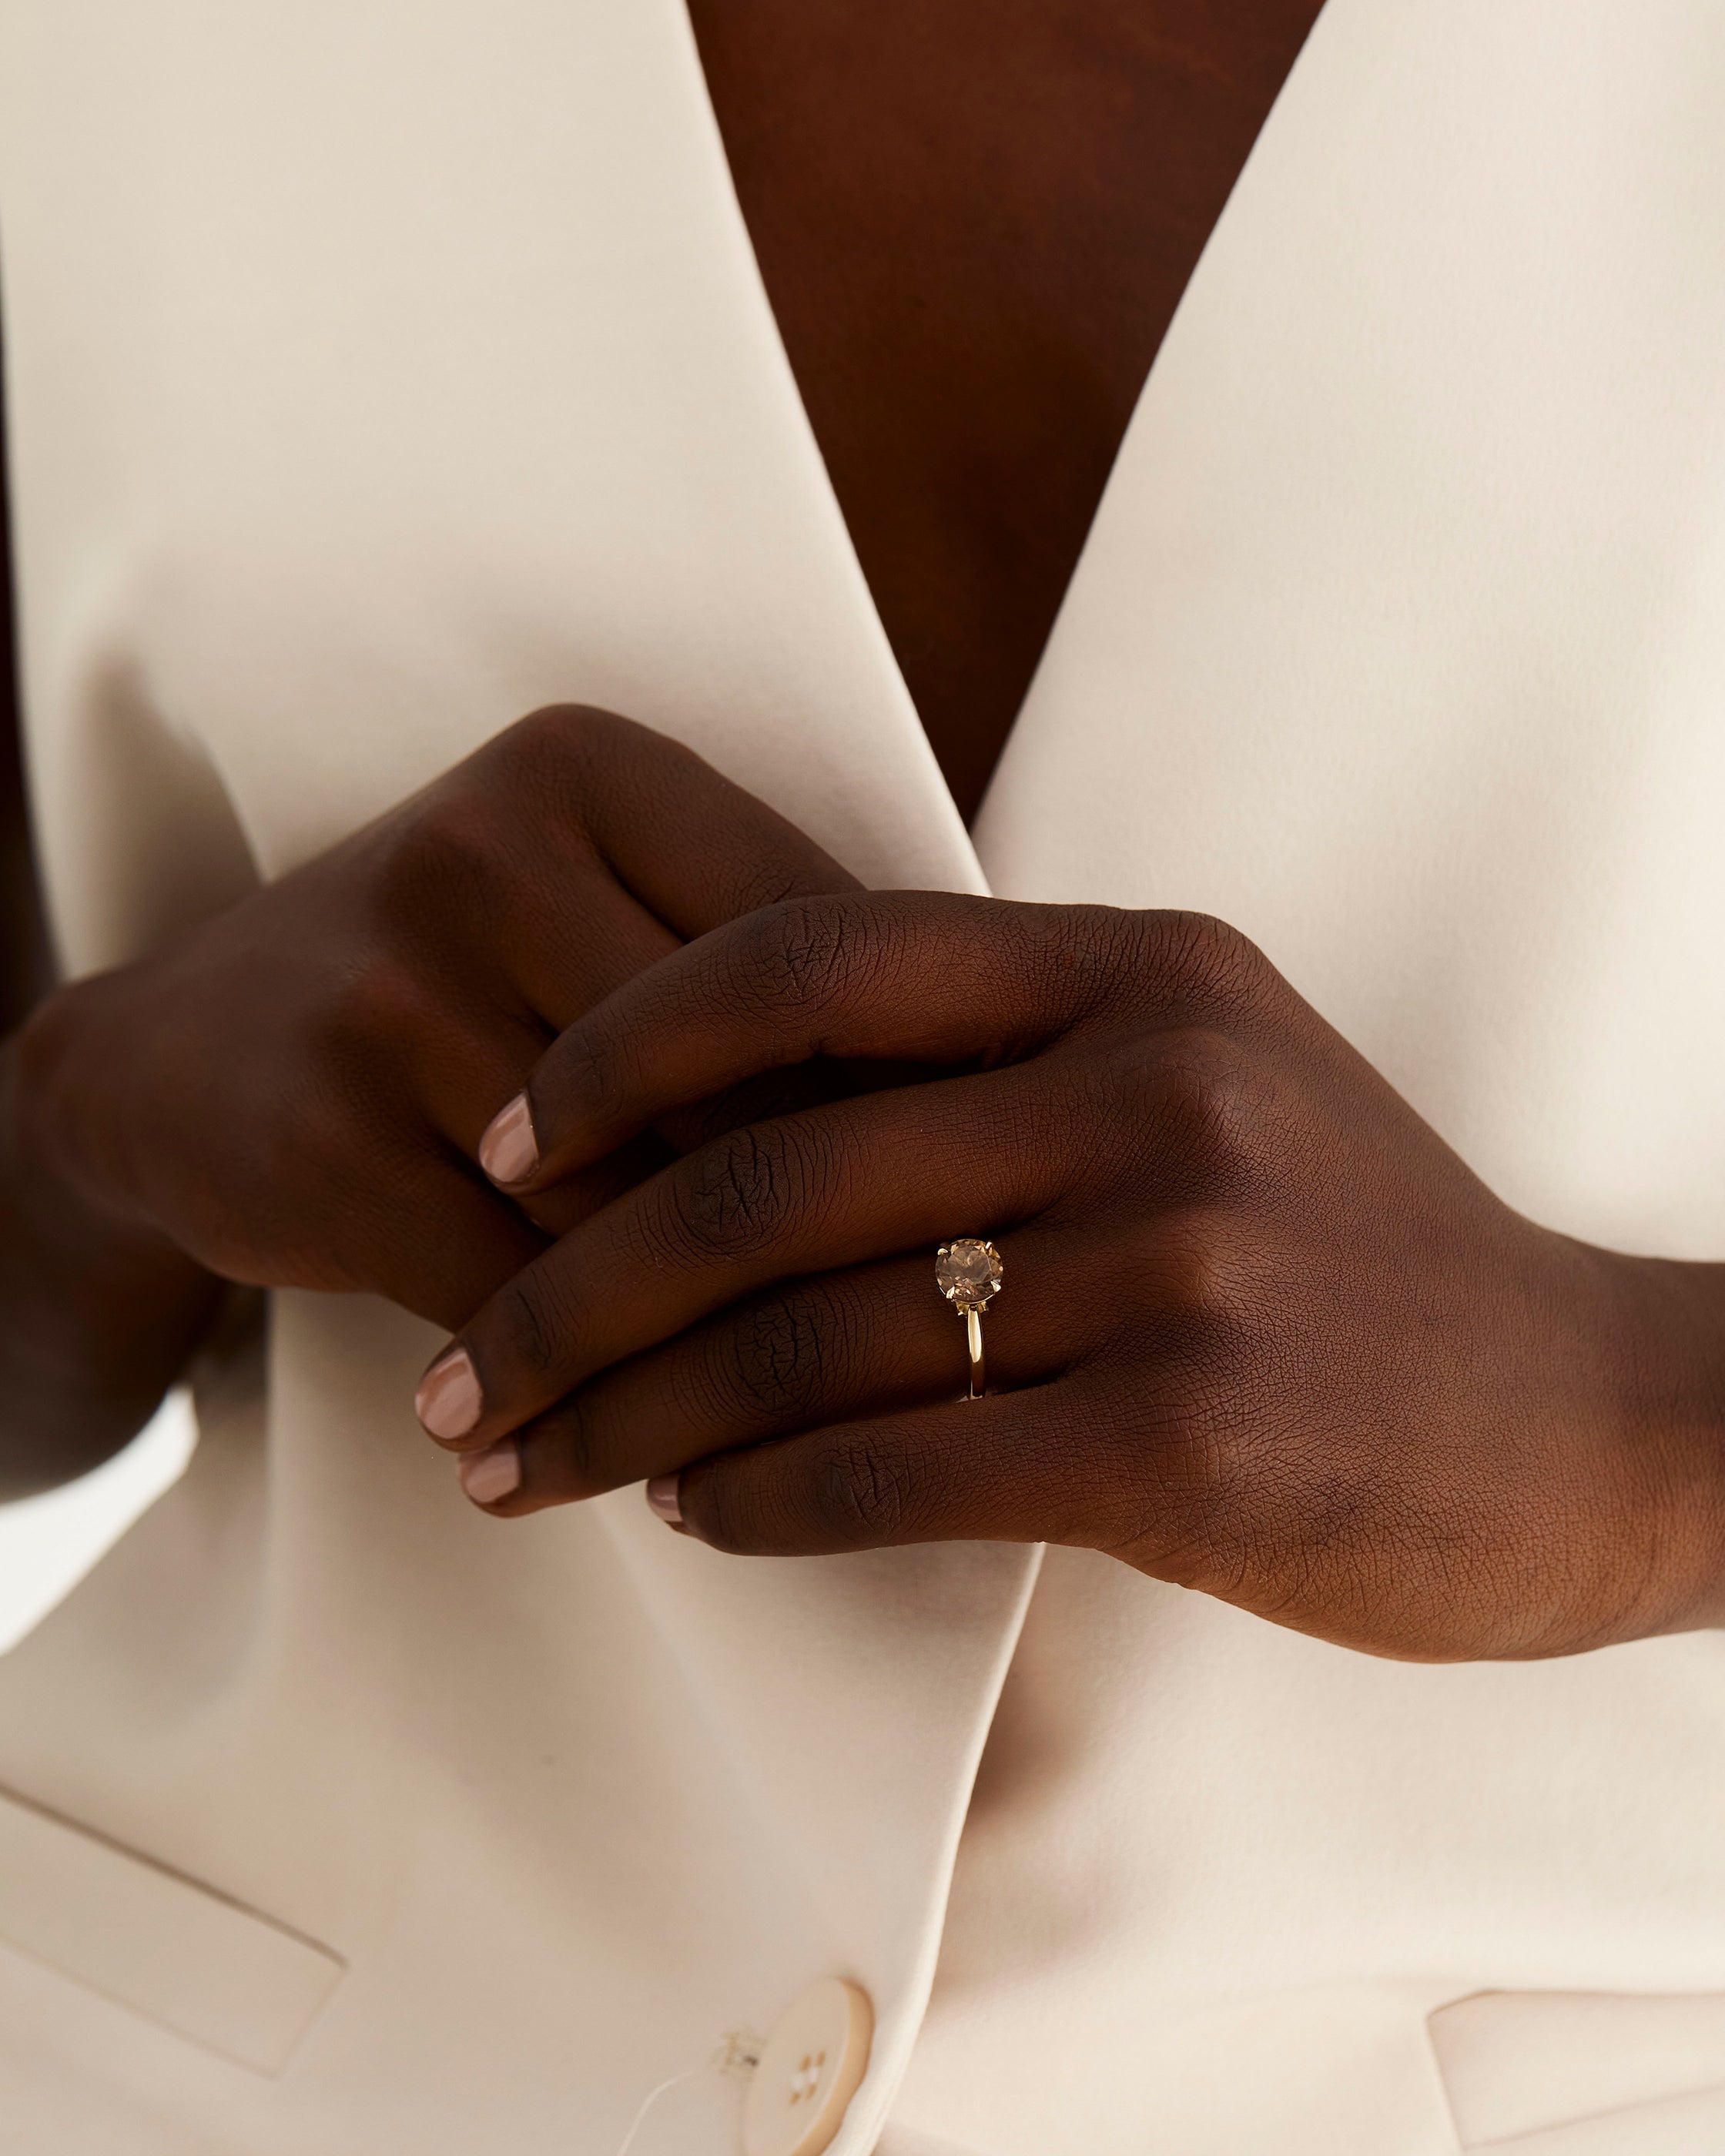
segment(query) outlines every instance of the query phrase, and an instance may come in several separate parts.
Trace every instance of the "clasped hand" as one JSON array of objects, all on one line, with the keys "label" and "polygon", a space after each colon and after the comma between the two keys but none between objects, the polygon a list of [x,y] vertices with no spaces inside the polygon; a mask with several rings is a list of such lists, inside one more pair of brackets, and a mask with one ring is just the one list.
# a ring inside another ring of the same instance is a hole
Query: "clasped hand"
[{"label": "clasped hand", "polygon": [[[1345,1645],[1417,1659],[1543,1655],[1708,1620],[1720,1545],[1717,1416],[1696,1369],[1717,1359],[1697,1300],[1702,1269],[1623,1258],[1540,1229],[1507,1208],[1239,934],[1210,918],[903,893],[797,897],[721,927],[651,965],[564,1031],[495,1124],[485,1158],[515,1196],[538,1201],[674,1111],[768,1073],[830,1058],[917,1065],[916,1080],[752,1123],[702,1145],[581,1221],[495,1294],[427,1374],[421,1412],[490,1511],[515,1516],[647,1478],[675,1524],[721,1551],[793,1556],[948,1537],[1049,1540],[1104,1550],[1144,1571]],[[956,1234],[992,1238],[1006,1281],[987,1319],[990,1391],[968,1400],[963,1328],[934,1286],[935,1245]]]},{"label": "clasped hand", "polygon": [[[615,716],[565,708],[526,719],[379,822],[139,963],[61,990],[29,1022],[0,1069],[5,1191],[18,1215],[0,1259],[20,1342],[8,1363],[13,1421],[69,1458],[125,1440],[195,1344],[221,1281],[377,1292],[459,1333],[420,1388],[426,1425],[459,1453],[469,1495],[507,1517],[645,1480],[680,1529],[723,1551],[794,1555],[958,1537],[1082,1544],[1332,1640],[1408,1656],[1536,1656],[1718,1620],[1725,1308],[1721,1269],[1618,1256],[1535,1226],[1503,1205],[1237,932],[1207,917],[862,891],[805,836],[678,746]],[[989,1390],[970,1401],[963,1328],[934,1286],[935,1248],[960,1235],[993,1240],[1006,1281],[986,1319]]]}]

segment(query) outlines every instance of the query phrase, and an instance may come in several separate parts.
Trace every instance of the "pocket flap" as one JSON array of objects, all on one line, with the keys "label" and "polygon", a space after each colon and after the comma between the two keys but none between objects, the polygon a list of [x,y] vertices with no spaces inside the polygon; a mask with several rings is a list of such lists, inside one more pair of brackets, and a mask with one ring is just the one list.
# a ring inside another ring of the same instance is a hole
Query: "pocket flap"
[{"label": "pocket flap", "polygon": [[1661,1994],[1489,1992],[1474,1994],[1437,2010],[1430,2018],[1430,2030],[1464,2148],[1472,2148],[1725,2083],[1725,1994]]},{"label": "pocket flap", "polygon": [[58,1972],[230,2060],[265,2074],[278,2072],[345,1971],[342,1961],[326,1948],[208,1887],[13,1794],[0,1791],[0,1939]]}]

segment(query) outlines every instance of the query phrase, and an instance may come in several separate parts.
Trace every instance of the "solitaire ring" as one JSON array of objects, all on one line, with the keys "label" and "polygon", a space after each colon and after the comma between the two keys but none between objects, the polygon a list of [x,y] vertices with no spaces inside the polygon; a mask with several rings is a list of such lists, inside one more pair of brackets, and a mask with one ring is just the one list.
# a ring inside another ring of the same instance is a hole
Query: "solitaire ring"
[{"label": "solitaire ring", "polygon": [[940,1291],[966,1320],[970,1374],[968,1398],[976,1400],[984,1391],[984,1363],[981,1320],[988,1303],[1004,1284],[1000,1255],[991,1241],[964,1236],[939,1246],[935,1275]]}]

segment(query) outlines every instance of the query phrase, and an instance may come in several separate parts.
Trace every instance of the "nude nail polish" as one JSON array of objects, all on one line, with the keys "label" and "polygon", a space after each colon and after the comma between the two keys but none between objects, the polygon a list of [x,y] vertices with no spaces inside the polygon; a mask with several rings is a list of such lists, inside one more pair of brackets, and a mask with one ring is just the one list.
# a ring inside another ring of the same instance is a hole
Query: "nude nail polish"
[{"label": "nude nail polish", "polygon": [[506,1440],[461,1457],[456,1471],[462,1488],[470,1499],[478,1505],[493,1505],[519,1488],[522,1477],[519,1447],[514,1440]]},{"label": "nude nail polish", "polygon": [[652,1478],[645,1485],[646,1503],[658,1517],[671,1524],[680,1524],[682,1518],[680,1496],[680,1477],[675,1474]]},{"label": "nude nail polish", "polygon": [[480,1139],[478,1157],[482,1168],[494,1182],[506,1188],[526,1181],[538,1166],[539,1152],[527,1096],[524,1092],[515,1096],[492,1120]]},{"label": "nude nail polish", "polygon": [[472,1361],[465,1349],[455,1348],[433,1363],[422,1378],[415,1395],[415,1409],[424,1428],[434,1437],[449,1440],[464,1435],[476,1425],[483,1409],[483,1395]]}]

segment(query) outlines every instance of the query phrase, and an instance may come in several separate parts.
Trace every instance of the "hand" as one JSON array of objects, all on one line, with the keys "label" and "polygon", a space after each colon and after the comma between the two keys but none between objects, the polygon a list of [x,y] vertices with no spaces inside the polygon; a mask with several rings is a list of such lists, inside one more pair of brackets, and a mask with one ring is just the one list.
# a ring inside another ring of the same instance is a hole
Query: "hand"
[{"label": "hand", "polygon": [[[854,880],[793,827],[675,743],[617,716],[564,707],[523,719],[420,793],[327,854],[144,961],[69,988],[43,1007],[18,1043],[14,1153],[53,1189],[40,1214],[104,1218],[132,1240],[155,1235],[220,1277],[253,1284],[376,1291],[446,1326],[458,1323],[570,1221],[673,1154],[664,1137],[638,1136],[609,1159],[522,1206],[500,1194],[474,1165],[484,1132],[562,1027],[686,937],[789,893],[855,889]],[[671,1115],[670,1139],[688,1142],[710,1122]]]},{"label": "hand", "polygon": [[[742,1129],[680,1160],[576,1228],[499,1291],[434,1369],[463,1368],[468,1426],[451,1431],[470,1496],[514,1515],[648,1476],[659,1509],[720,1550],[788,1555],[965,1537],[1084,1544],[1302,1630],[1378,1653],[1430,1659],[1546,1655],[1714,1620],[1722,1564],[1719,1270],[1623,1258],[1540,1229],[1505,1207],[1240,935],[1206,918],[900,894],[793,901],[719,930],[636,977],[549,1049],[527,1088],[539,1155],[529,1193],[608,1154],[672,1105],[813,1055],[915,1058],[946,1075]],[[991,1391],[968,1402],[963,1326],[935,1291],[934,1246],[958,1234],[994,1240],[1005,1282],[985,1322]]]}]

